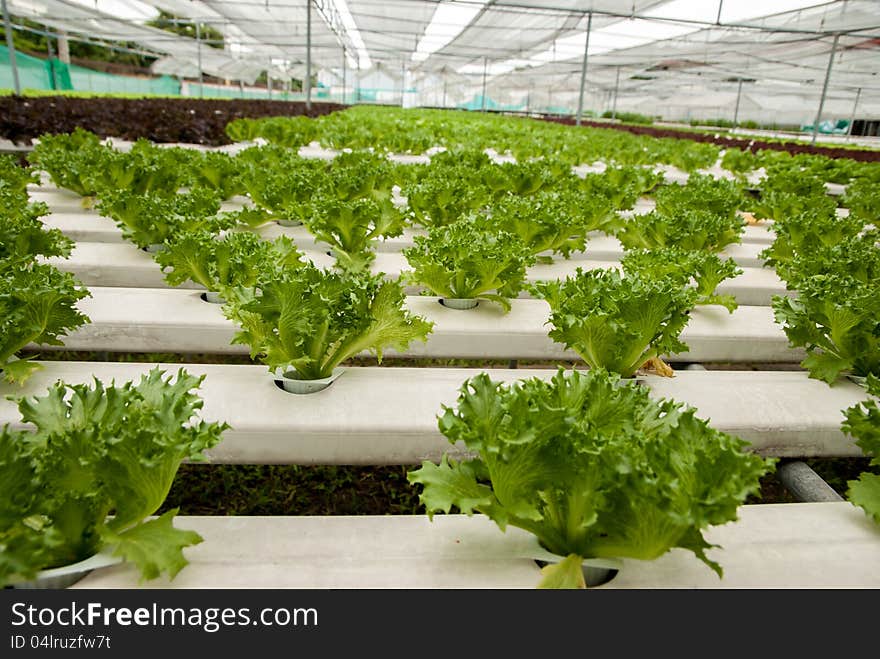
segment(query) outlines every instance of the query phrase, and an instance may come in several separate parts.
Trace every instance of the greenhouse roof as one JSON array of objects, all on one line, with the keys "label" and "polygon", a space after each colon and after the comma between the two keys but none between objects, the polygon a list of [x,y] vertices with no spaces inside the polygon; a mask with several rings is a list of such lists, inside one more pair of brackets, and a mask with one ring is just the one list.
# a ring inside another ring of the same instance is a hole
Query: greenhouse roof
[{"label": "greenhouse roof", "polygon": [[[356,67],[363,73],[379,65],[389,71],[406,71],[414,84],[453,74],[468,77],[477,93],[485,78],[489,90],[522,91],[539,88],[568,93],[578,92],[585,58],[588,62],[585,86],[595,94],[618,88],[621,94],[669,94],[691,85],[703,92],[736,90],[740,80],[754,90],[818,94],[824,80],[831,50],[836,49],[828,97],[860,90],[866,99],[880,96],[880,2],[873,0],[513,0],[312,0],[309,13],[306,0],[7,0],[11,12],[71,33],[134,43],[160,55],[155,71],[191,77],[200,57],[203,71],[220,77],[250,81],[269,68],[277,78],[303,76],[308,59],[313,72]],[[201,47],[194,40],[145,25],[160,9],[188,22],[211,26],[224,35],[224,49]],[[589,30],[589,48],[584,52]]]}]

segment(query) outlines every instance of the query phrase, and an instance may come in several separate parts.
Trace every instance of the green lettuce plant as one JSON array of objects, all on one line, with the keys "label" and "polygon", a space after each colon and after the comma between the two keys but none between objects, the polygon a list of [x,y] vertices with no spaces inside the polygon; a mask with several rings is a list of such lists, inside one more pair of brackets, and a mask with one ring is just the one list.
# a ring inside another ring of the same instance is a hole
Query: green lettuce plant
[{"label": "green lettuce plant", "polygon": [[0,262],[0,368],[5,381],[22,383],[40,366],[29,359],[14,359],[17,352],[31,344],[64,345],[60,337],[91,321],[77,307],[77,303],[91,294],[69,273],[65,273],[48,264],[25,263],[7,264]]},{"label": "green lettuce plant", "polygon": [[242,327],[232,342],[250,345],[252,358],[259,358],[274,372],[295,371],[300,379],[311,380],[331,377],[334,368],[344,361],[366,351],[374,352],[381,363],[383,350],[389,347],[402,351],[414,340],[426,341],[434,324],[411,314],[404,307],[404,292],[399,282],[364,272],[341,272],[325,271],[306,263],[302,268],[272,274],[259,279],[259,289],[253,299],[243,304],[226,306],[227,315]]},{"label": "green lettuce plant", "polygon": [[181,233],[203,229],[216,233],[232,227],[236,222],[234,214],[218,214],[220,202],[214,191],[203,188],[198,188],[188,193],[169,196],[133,193],[126,190],[120,190],[102,195],[97,206],[101,213],[113,219],[122,231],[123,237],[142,248],[163,243]]},{"label": "green lettuce plant", "polygon": [[690,175],[685,185],[673,184],[660,187],[655,195],[657,213],[670,218],[691,210],[706,211],[731,220],[735,219],[737,210],[741,209],[745,203],[741,185],[733,181],[695,173]]},{"label": "green lettuce plant", "polygon": [[154,259],[162,268],[167,283],[172,286],[178,286],[189,280],[205,287],[208,291],[217,292],[226,300],[251,298],[260,277],[273,270],[282,271],[303,266],[302,255],[288,237],[280,236],[270,243],[251,232],[230,232],[221,238],[208,231],[202,230],[180,234],[166,243],[166,249],[154,255]]},{"label": "green lettuce plant", "polygon": [[367,268],[375,258],[375,245],[379,240],[402,235],[406,222],[405,215],[388,199],[377,201],[371,198],[363,198],[350,201],[324,200],[313,205],[313,210],[304,222],[316,239],[330,245],[338,267],[348,270],[359,270]]},{"label": "green lettuce plant", "polygon": [[510,525],[533,534],[542,548],[560,557],[560,562],[544,567],[538,587],[583,588],[582,560],[600,558],[654,560],[676,546],[691,551],[721,577],[723,568],[705,552],[713,547],[703,536],[703,529],[735,520],[738,506],[759,489],[759,480],[775,463],[746,452],[745,441],[714,429],[682,403],[652,398],[645,388],[619,382],[617,377],[599,368],[584,372],[559,370],[550,381],[536,378],[505,384],[492,381],[485,372],[464,382],[455,407],[443,406],[438,426],[452,444],[461,444],[477,457],[459,463],[444,455],[439,465],[427,461],[407,475],[411,483],[421,485],[420,500],[430,517],[456,509],[465,515],[482,514],[494,521],[503,532]]},{"label": "green lettuce plant", "polygon": [[180,369],[174,382],[156,367],[137,383],[104,386],[97,378],[92,385],[55,383],[43,397],[22,398],[17,401],[22,423],[32,424],[33,429],[15,430],[6,426],[0,433],[0,551],[0,585],[33,579],[40,570],[76,563],[100,552],[108,552],[136,565],[143,579],[153,579],[165,572],[171,579],[188,563],[181,550],[203,541],[197,533],[173,528],[174,509],[151,519],[165,500],[181,461],[203,459],[203,452],[217,444],[228,424],[191,421],[203,402],[193,391],[205,378],[192,376]]},{"label": "green lettuce plant", "polygon": [[739,243],[745,227],[745,221],[737,215],[729,216],[706,210],[691,209],[679,211],[668,215],[655,211],[620,219],[616,233],[618,239],[626,249],[676,247],[687,250],[704,250],[712,252],[721,252],[727,245]]},{"label": "green lettuce plant", "polygon": [[548,322],[552,327],[549,333],[550,338],[575,352],[592,368],[602,368],[625,377],[631,377],[644,364],[654,358],[686,351],[689,347],[678,338],[689,321],[689,313],[698,298],[694,288],[683,287],[668,277],[659,279],[635,273],[623,276],[614,269],[585,270],[578,268],[575,275],[562,280],[537,282],[529,288],[538,297],[547,301],[551,312]]},{"label": "green lettuce plant", "polygon": [[409,210],[415,222],[427,228],[448,225],[458,221],[485,207],[490,199],[490,191],[483,183],[473,181],[473,172],[462,166],[460,168],[444,167],[435,172],[433,163],[428,167],[433,171],[416,182],[405,184],[402,188],[402,194],[406,197]]},{"label": "green lettuce plant", "polygon": [[610,202],[605,197],[589,196],[579,190],[551,190],[526,197],[511,195],[503,198],[489,207],[486,212],[477,216],[476,222],[487,231],[501,231],[517,235],[535,256],[547,251],[559,254],[568,259],[572,252],[584,251],[590,231],[607,229],[616,219]]},{"label": "green lettuce plant", "polygon": [[880,375],[880,289],[876,282],[866,284],[849,275],[829,274],[817,274],[800,281],[798,297],[774,296],[772,302],[775,320],[781,325],[792,347],[804,347],[808,353],[801,365],[810,372],[810,377],[832,383],[842,374],[847,373],[859,376]]},{"label": "green lettuce plant", "polygon": [[[808,210],[788,216],[783,220],[774,223],[773,230],[775,235],[772,244],[760,252],[759,256],[765,261],[766,265],[779,268],[779,274],[789,273],[792,260],[800,258],[802,263],[817,254],[841,244],[845,241],[860,240],[865,227],[864,222],[857,217],[838,217],[820,210]],[[876,241],[878,233],[874,231],[871,237]],[[869,247],[877,249],[876,242]],[[871,240],[863,240],[868,245]]]},{"label": "green lettuce plant", "polygon": [[59,187],[67,189],[83,197],[93,196],[97,191],[92,177],[95,170],[101,167],[113,149],[102,143],[97,135],[78,127],[69,134],[45,134],[40,136],[38,142],[28,156],[28,161],[35,169],[47,172],[53,183]]},{"label": "green lettuce plant", "polygon": [[880,465],[880,408],[877,401],[880,396],[880,377],[869,374],[866,379],[866,388],[871,398],[844,410],[845,418],[841,430],[856,439],[856,445],[860,447],[865,455],[871,458],[870,465],[876,470],[863,472],[857,480],[848,481],[847,499],[853,504],[862,508],[876,523],[880,524],[880,474],[875,472]]},{"label": "green lettuce plant", "polygon": [[527,245],[516,235],[502,231],[488,231],[466,218],[451,225],[431,228],[426,236],[414,236],[414,246],[402,251],[412,270],[404,276],[409,281],[425,286],[433,294],[441,297],[468,299],[483,298],[498,303],[507,311],[511,309],[509,298],[515,298],[525,285],[526,269],[535,263],[535,257]]},{"label": "green lettuce plant", "polygon": [[681,287],[693,287],[697,294],[696,305],[722,305],[732,313],[738,306],[735,296],[728,294],[717,294],[716,289],[723,280],[740,276],[743,272],[731,257],[723,261],[715,254],[698,250],[687,250],[671,247],[666,248],[627,250],[621,260],[621,265],[625,274],[639,274],[655,279],[669,278]]},{"label": "green lettuce plant", "polygon": [[6,267],[14,263],[34,263],[37,256],[50,257],[68,257],[73,246],[73,241],[67,237],[58,229],[47,229],[41,218],[49,214],[49,207],[44,202],[27,203],[27,199],[20,196],[8,189],[0,188],[0,261],[1,267]]}]

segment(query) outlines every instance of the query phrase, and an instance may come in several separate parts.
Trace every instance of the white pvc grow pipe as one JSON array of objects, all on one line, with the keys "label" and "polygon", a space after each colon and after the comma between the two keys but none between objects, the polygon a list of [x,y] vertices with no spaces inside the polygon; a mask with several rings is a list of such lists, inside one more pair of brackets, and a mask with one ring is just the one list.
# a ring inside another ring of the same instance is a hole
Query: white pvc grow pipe
[{"label": "white pvc grow pipe", "polygon": [[[199,291],[127,288],[90,287],[91,296],[79,302],[78,307],[91,319],[90,323],[73,331],[63,339],[67,350],[248,354],[249,346],[230,343],[236,332],[236,326],[222,314],[221,306],[202,302]],[[543,300],[513,299],[511,313],[504,313],[499,306],[487,304],[470,311],[459,311],[443,307],[435,297],[407,296],[405,306],[414,314],[436,322],[427,343],[414,342],[402,353],[388,350],[389,356],[485,359],[579,359],[575,353],[552,341],[548,335],[549,306]],[[798,362],[806,356],[803,350],[790,348],[782,328],[774,322],[772,309],[767,307],[741,306],[731,315],[722,307],[695,308],[680,338],[691,347],[689,351],[675,356],[675,362]],[[43,349],[60,349],[43,345]]]},{"label": "white pvc grow pipe", "polygon": [[[96,570],[72,587],[76,589],[103,588],[371,588],[505,588],[534,589],[541,575],[533,557],[536,545],[535,537],[513,526],[502,532],[487,516],[451,514],[427,519],[427,515],[259,517],[176,517],[174,526],[198,532],[205,541],[187,550],[188,565],[171,582],[164,578],[140,584],[137,571],[132,565]],[[876,570],[877,534],[859,509],[847,503],[746,505],[738,508],[738,521],[707,529],[706,541],[721,547],[711,555],[724,566],[723,580],[687,551],[670,551],[654,561],[624,560],[619,574],[600,589],[787,588],[880,588],[880,571]]]},{"label": "white pvc grow pipe", "polygon": [[[424,460],[438,461],[444,451],[466,458],[461,446],[454,448],[438,430],[436,416],[443,405],[454,405],[463,380],[484,371],[495,381],[511,382],[520,378],[549,378],[556,374],[554,369],[470,369],[464,368],[346,367],[344,375],[320,393],[299,395],[281,391],[265,366],[189,364],[184,366],[192,375],[206,375],[198,394],[205,401],[199,417],[209,421],[225,421],[231,425],[220,444],[208,452],[213,462],[276,464],[417,464]],[[809,377],[806,372],[766,371],[679,371],[671,378],[645,376],[641,379],[653,397],[673,399],[696,408],[699,417],[710,420],[712,427],[743,438],[760,454],[781,457],[858,457],[862,451],[841,430],[842,410],[868,398],[864,389],[846,380],[832,387]],[[14,395],[19,396],[43,395],[53,382],[88,383],[95,377],[104,382],[137,380],[156,364],[107,362],[42,362],[43,366]],[[21,427],[21,418],[14,401],[0,399],[0,423]],[[181,366],[170,364],[162,366],[170,376]]]}]

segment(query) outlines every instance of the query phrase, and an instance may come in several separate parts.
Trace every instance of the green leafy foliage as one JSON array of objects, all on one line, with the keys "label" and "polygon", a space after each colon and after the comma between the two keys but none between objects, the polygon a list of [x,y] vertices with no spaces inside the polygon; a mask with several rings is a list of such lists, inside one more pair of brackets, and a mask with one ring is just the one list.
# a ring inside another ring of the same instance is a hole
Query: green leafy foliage
[{"label": "green leafy foliage", "polygon": [[600,197],[608,200],[613,208],[617,210],[632,209],[639,197],[649,192],[662,182],[663,178],[662,173],[656,172],[649,168],[630,166],[607,167],[603,172],[586,174],[580,184],[581,189],[590,196]]},{"label": "green leafy foliage", "polygon": [[646,275],[633,273],[622,276],[614,269],[583,270],[578,268],[575,276],[562,280],[539,282],[530,287],[534,294],[548,302],[551,312],[549,322],[553,327],[549,333],[551,339],[578,353],[591,368],[602,368],[628,378],[651,358],[687,351],[688,346],[680,341],[679,336],[689,320],[689,313],[697,299],[697,292],[668,278],[656,279]]},{"label": "green leafy foliage", "polygon": [[406,222],[404,214],[388,199],[377,201],[371,198],[362,198],[349,201],[328,200],[316,204],[305,223],[316,239],[330,245],[338,267],[347,270],[361,270],[367,268],[374,259],[375,245],[378,240],[402,235]]},{"label": "green leafy foliage", "polygon": [[616,235],[626,249],[656,249],[666,247],[675,247],[687,250],[703,250],[711,252],[721,252],[727,245],[739,243],[745,227],[744,221],[738,216],[727,216],[707,210],[690,209],[667,214],[656,211],[620,219]]},{"label": "green leafy foliage", "polygon": [[364,351],[374,352],[381,363],[383,350],[389,347],[402,351],[414,340],[426,341],[434,324],[405,311],[403,290],[400,283],[364,272],[328,272],[307,264],[301,268],[261,279],[255,297],[247,303],[226,307],[228,315],[242,326],[233,342],[250,345],[252,358],[259,358],[274,371],[294,370],[301,379],[317,379],[329,377],[338,364]]},{"label": "green leafy foliage", "polygon": [[164,269],[166,282],[172,286],[178,286],[189,280],[204,286],[207,290],[220,293],[227,300],[244,298],[252,295],[260,276],[273,271],[281,272],[303,266],[302,255],[288,237],[282,235],[272,242],[268,242],[249,232],[230,232],[221,238],[205,230],[181,233],[166,243],[166,249],[155,254],[154,259]]},{"label": "green leafy foliage", "polygon": [[193,170],[192,163],[198,156],[195,151],[177,147],[173,148],[160,147],[145,139],[138,139],[127,153],[105,146],[101,161],[92,164],[92,170],[85,178],[97,196],[117,190],[125,190],[137,194],[173,195],[191,177]]},{"label": "green leafy foliage", "polygon": [[88,322],[88,318],[75,307],[78,301],[89,296],[88,291],[81,287],[70,273],[63,273],[49,264],[18,264],[0,268],[0,367],[6,380],[23,382],[37,366],[26,360],[12,361],[15,353],[31,343],[53,345],[62,345],[60,337]]},{"label": "green leafy foliage", "polygon": [[393,187],[396,183],[394,174],[399,170],[384,156],[368,151],[355,151],[337,155],[330,163],[327,169],[327,176],[320,191],[322,196],[343,201],[370,198],[380,201],[387,201],[391,199]]},{"label": "green leafy foliage", "polygon": [[685,250],[677,248],[660,248],[651,250],[627,250],[620,262],[625,274],[635,273],[655,279],[669,278],[680,287],[694,287],[698,296],[695,305],[722,305],[732,313],[738,306],[735,296],[718,294],[716,290],[721,281],[738,276],[743,273],[731,257],[723,261],[715,254],[697,250]]},{"label": "green leafy foliage", "polygon": [[435,171],[433,161],[430,167],[431,173],[417,182],[405,184],[402,188],[402,194],[406,197],[408,206],[413,215],[414,221],[428,228],[452,224],[485,207],[491,197],[489,189],[480,182],[473,180],[473,170],[462,167],[444,167]]},{"label": "green leafy foliage", "polygon": [[[789,216],[785,219],[774,223],[773,230],[775,235],[773,243],[759,254],[768,266],[777,267],[780,275],[786,278],[798,279],[805,272],[799,274],[791,265],[794,259],[800,258],[799,263],[810,271],[816,270],[808,265],[813,257],[839,245],[845,241],[849,243],[862,242],[870,249],[871,239],[864,240],[860,236],[864,229],[863,221],[855,217],[838,217],[821,210],[808,210]],[[873,232],[873,240],[876,241],[877,233]],[[876,242],[873,246],[876,252]]]},{"label": "green leafy foliage", "polygon": [[661,141],[666,148],[664,154],[663,160],[668,163],[686,172],[691,173],[708,168],[715,164],[720,153],[720,147],[714,144],[672,139],[668,138],[661,138]]},{"label": "green leafy foliage", "polygon": [[716,179],[709,175],[691,174],[685,185],[674,184],[661,186],[655,194],[656,210],[659,214],[670,217],[690,211],[705,211],[732,220],[736,218],[736,213],[744,204],[743,193],[740,184],[724,179]]},{"label": "green leafy foliage", "polygon": [[15,198],[27,202],[27,185],[40,183],[38,173],[30,167],[19,165],[15,155],[1,154],[0,159],[0,197],[6,199]]},{"label": "green leafy foliage", "polygon": [[556,163],[551,163],[544,160],[534,160],[525,162],[494,164],[486,166],[480,170],[482,180],[495,199],[507,195],[529,196],[543,190],[549,189],[563,182],[573,183],[576,179],[569,165],[562,168]]},{"label": "green leafy foliage", "polygon": [[302,221],[308,217],[312,209],[312,201],[315,194],[327,185],[327,165],[324,161],[302,158],[290,151],[269,147],[248,148],[237,156],[237,162],[240,168],[240,181],[243,188],[258,208],[279,219]]},{"label": "green leafy foliage", "polygon": [[405,276],[408,280],[424,286],[433,294],[443,297],[468,299],[483,298],[496,302],[509,311],[511,307],[508,298],[515,298],[525,285],[526,269],[535,263],[535,256],[527,245],[516,235],[502,231],[485,231],[473,221],[466,219],[447,226],[430,228],[427,236],[414,236],[412,247],[402,250],[412,270]]},{"label": "green leafy foliage", "polygon": [[217,196],[224,200],[245,192],[245,189],[240,177],[240,168],[235,158],[225,153],[213,151],[197,153],[190,165],[190,182],[194,185],[207,188],[216,192]]},{"label": "green leafy foliage", "polygon": [[94,195],[96,191],[92,177],[93,173],[101,164],[112,149],[101,142],[97,135],[77,127],[71,134],[43,134],[28,156],[29,163],[37,169],[47,172],[58,187],[65,188],[85,197]]},{"label": "green leafy foliage", "polygon": [[720,162],[722,168],[734,174],[739,182],[744,183],[749,173],[759,168],[759,159],[755,152],[736,148],[727,148]]},{"label": "green leafy foliage", "polygon": [[34,430],[10,430],[7,425],[0,433],[0,467],[4,475],[0,487],[0,584],[32,579],[40,570],[81,561],[101,550],[112,552],[137,565],[143,578],[150,579],[164,572],[173,577],[187,563],[181,549],[202,541],[197,534],[172,528],[173,511],[152,520],[147,519],[162,505],[181,461],[202,459],[204,451],[219,443],[227,424],[191,421],[203,402],[193,391],[205,378],[192,376],[180,369],[174,381],[157,367],[141,378],[140,382],[105,386],[97,378],[92,385],[55,383],[44,397],[18,399],[18,407],[23,423],[32,424]]},{"label": "green leafy foliage", "polygon": [[805,348],[809,356],[800,364],[810,371],[810,377],[833,383],[843,372],[863,376],[880,373],[880,293],[876,283],[867,285],[850,276],[833,274],[817,274],[801,281],[797,298],[774,296],[772,302],[776,322],[782,325],[791,345]]},{"label": "green leafy foliage", "polygon": [[478,225],[488,231],[501,231],[517,235],[534,255],[548,251],[560,254],[566,258],[573,252],[584,250],[590,231],[607,229],[616,219],[611,204],[606,198],[588,195],[578,190],[551,190],[526,197],[511,195],[504,197],[476,218]]},{"label": "green leafy foliage", "polygon": [[136,194],[150,193],[166,195],[175,194],[189,174],[187,166],[192,154],[186,149],[159,147],[143,138],[136,141],[129,151],[123,152],[103,143],[98,136],[77,127],[71,134],[43,135],[29,156],[29,162],[36,168],[47,172],[57,186],[68,189],[84,197],[90,197],[107,192],[124,189]]},{"label": "green leafy foliage", "polygon": [[203,229],[215,233],[232,227],[235,222],[235,215],[218,214],[220,201],[213,191],[199,187],[189,193],[170,196],[132,193],[126,190],[119,190],[102,195],[97,207],[101,213],[112,218],[121,229],[124,237],[142,248],[163,243],[181,233]]},{"label": "green leafy foliage", "polygon": [[[811,276],[825,274],[851,278],[865,285],[873,285],[880,280],[880,250],[878,246],[880,235],[877,230],[863,231],[855,235],[846,235],[847,231],[840,231],[840,226],[827,227],[838,238],[827,245],[822,235],[818,235],[804,242],[805,246],[788,250],[776,250],[776,246],[771,247],[772,252],[763,253],[767,258],[772,257],[777,273],[786,282],[789,289],[799,289]],[[812,232],[812,227],[805,227],[806,231]]]},{"label": "green leafy foliage", "polygon": [[53,257],[68,257],[73,246],[73,241],[68,238],[58,229],[47,229],[40,218],[49,214],[49,207],[43,202],[27,203],[26,196],[23,200],[10,190],[0,188],[0,269],[15,263],[26,263],[33,262],[36,256]]},{"label": "green leafy foliage", "polygon": [[757,218],[771,219],[779,222],[805,212],[810,212],[817,215],[834,216],[836,203],[827,195],[823,180],[790,166],[768,167],[768,174],[760,183],[760,199],[753,204],[752,211]]},{"label": "green leafy foliage", "polygon": [[241,118],[234,120],[227,125],[225,131],[228,137],[236,142],[251,141],[259,137],[273,144],[288,148],[297,148],[308,144],[315,139],[317,132],[317,124],[315,120],[304,116],[295,117],[268,117],[260,119]]},{"label": "green leafy foliage", "polygon": [[[714,429],[679,402],[652,399],[643,387],[619,382],[617,377],[599,368],[585,372],[559,370],[551,380],[533,378],[509,384],[494,382],[484,373],[469,379],[462,385],[456,407],[443,406],[438,427],[453,445],[460,443],[478,458],[457,463],[444,455],[439,465],[427,461],[407,476],[412,483],[422,485],[420,498],[430,518],[437,512],[487,515],[504,531],[510,525],[533,534],[545,549],[567,559],[578,567],[582,558],[630,558],[653,561],[675,547],[690,550],[721,577],[723,568],[705,554],[712,547],[701,534],[704,528],[735,520],[737,507],[759,487],[759,480],[775,463],[746,452],[746,442]],[[545,573],[541,586],[568,585],[572,580]]]},{"label": "green leafy foliage", "polygon": [[[842,430],[856,439],[856,444],[861,448],[865,455],[871,458],[870,465],[875,468],[880,466],[880,408],[877,401],[880,396],[880,377],[869,374],[866,379],[866,388],[872,398],[846,409]],[[848,481],[847,500],[860,507],[876,522],[880,525],[880,473],[863,472],[858,480]]]},{"label": "green leafy foliage", "polygon": [[805,214],[831,218],[835,216],[836,202],[824,193],[812,195],[804,195],[792,192],[769,190],[762,190],[760,200],[752,205],[752,213],[759,219],[769,219],[779,223],[784,222],[793,217]]},{"label": "green leafy foliage", "polygon": [[851,215],[861,219],[867,223],[873,223],[876,227],[880,222],[880,189],[878,189],[878,182],[867,179],[858,179],[847,186],[843,200],[843,205],[849,209]]}]

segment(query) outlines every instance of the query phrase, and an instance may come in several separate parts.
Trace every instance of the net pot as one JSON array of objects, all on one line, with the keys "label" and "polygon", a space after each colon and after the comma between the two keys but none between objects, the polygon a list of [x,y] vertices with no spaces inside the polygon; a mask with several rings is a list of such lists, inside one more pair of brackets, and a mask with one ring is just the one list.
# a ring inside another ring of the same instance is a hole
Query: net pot
[{"label": "net pot", "polygon": [[281,378],[276,380],[285,391],[295,394],[309,394],[318,392],[327,388],[346,371],[344,367],[335,367],[330,377],[318,379],[303,379],[293,370],[284,372],[281,376]]}]

